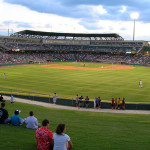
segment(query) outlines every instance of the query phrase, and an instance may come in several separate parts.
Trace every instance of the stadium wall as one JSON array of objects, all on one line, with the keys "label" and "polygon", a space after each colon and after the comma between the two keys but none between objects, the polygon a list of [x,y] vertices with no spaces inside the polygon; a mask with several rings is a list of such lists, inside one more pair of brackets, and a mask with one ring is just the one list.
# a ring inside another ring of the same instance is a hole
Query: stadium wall
[{"label": "stadium wall", "polygon": [[[43,102],[48,103],[53,103],[53,98],[49,96],[50,97],[31,96],[33,95],[21,95],[13,94],[14,97],[23,98],[21,99],[26,99],[30,100]],[[125,104],[125,109],[128,110],[150,110],[150,104],[136,104],[132,103],[130,104]],[[58,98],[56,104],[61,105],[75,107],[76,105],[76,101],[72,99],[70,99]],[[111,109],[111,101],[110,103],[106,102],[102,102],[101,104],[101,108],[104,109]],[[89,101],[89,108],[93,108],[94,106],[94,105],[93,101]],[[7,96],[11,96],[10,94],[2,93],[2,94]],[[83,101],[83,108],[85,108],[85,101]]]}]

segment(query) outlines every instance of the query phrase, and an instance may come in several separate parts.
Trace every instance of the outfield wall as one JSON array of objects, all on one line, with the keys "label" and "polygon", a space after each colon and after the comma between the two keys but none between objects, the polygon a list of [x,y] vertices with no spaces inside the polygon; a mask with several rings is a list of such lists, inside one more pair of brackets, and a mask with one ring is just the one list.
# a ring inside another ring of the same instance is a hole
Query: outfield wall
[{"label": "outfield wall", "polygon": [[12,64],[0,64],[0,66],[8,66],[19,65],[30,64],[28,63],[14,63]]},{"label": "outfield wall", "polygon": [[[118,64],[130,65],[135,66],[146,66],[150,67],[150,64],[131,64],[123,62],[119,62],[115,61],[117,62],[111,61],[94,61],[97,63],[104,63],[113,64],[111,63]],[[19,65],[32,64],[34,63],[31,61],[25,63],[21,63],[7,64],[0,64],[0,66],[6,66]],[[52,60],[49,62],[63,62],[60,60]],[[90,60],[89,60],[85,60],[82,62],[94,62]],[[74,60],[69,60],[66,62],[74,62]],[[37,63],[38,65],[38,62]]]},{"label": "outfield wall", "polygon": [[[50,97],[41,97],[37,96],[25,95],[21,95],[13,94],[14,97],[23,98],[21,99],[26,99],[30,100],[43,102],[48,103],[53,103],[53,98],[49,96]],[[126,110],[150,110],[150,104],[137,104],[131,103],[133,104],[126,104],[125,107]],[[58,98],[56,104],[60,105],[64,105],[67,106],[76,107],[76,101],[72,99],[68,99]],[[111,101],[110,103],[106,102],[102,102],[101,104],[101,108],[104,109],[111,109]],[[94,106],[94,105],[93,101],[89,101],[89,108],[93,108]],[[10,94],[1,93],[4,95],[11,96]],[[83,108],[85,108],[85,101],[83,101]],[[14,100],[15,102],[15,99]],[[122,110],[122,107],[121,108]]]}]

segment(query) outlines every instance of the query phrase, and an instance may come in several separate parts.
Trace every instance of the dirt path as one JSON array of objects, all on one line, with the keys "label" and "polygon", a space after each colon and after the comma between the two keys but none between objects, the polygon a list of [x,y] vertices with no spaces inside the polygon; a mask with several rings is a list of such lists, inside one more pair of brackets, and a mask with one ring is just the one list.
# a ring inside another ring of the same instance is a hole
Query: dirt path
[{"label": "dirt path", "polygon": [[[84,111],[96,112],[100,112],[115,113],[130,114],[150,114],[150,111],[146,110],[120,110],[104,109],[96,109],[96,110],[92,108],[87,108],[89,109],[83,108],[78,109],[77,107],[64,106],[60,105],[55,105],[50,103],[46,103],[37,101],[35,101],[24,99],[14,97],[14,101],[18,102],[31,104],[36,105],[37,105],[50,108],[63,109],[69,110]],[[5,96],[4,95],[4,99],[9,100],[10,98],[11,97]]]},{"label": "dirt path", "polygon": [[120,65],[112,65],[104,67],[100,68],[102,67],[98,68],[94,68],[82,67],[68,66],[66,66],[54,64],[50,65],[41,65],[41,67],[55,68],[62,69],[71,69],[75,70],[73,69],[80,70],[122,70],[133,69],[136,68],[132,66]]}]

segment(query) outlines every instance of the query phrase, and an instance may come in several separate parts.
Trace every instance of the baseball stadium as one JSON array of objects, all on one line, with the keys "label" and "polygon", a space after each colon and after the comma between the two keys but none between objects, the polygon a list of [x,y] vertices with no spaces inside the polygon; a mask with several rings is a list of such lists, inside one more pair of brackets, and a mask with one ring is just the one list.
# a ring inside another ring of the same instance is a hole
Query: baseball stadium
[{"label": "baseball stadium", "polygon": [[[55,128],[58,123],[64,122],[67,127],[67,133],[71,138],[74,150],[135,150],[139,149],[144,150],[148,150],[150,145],[149,141],[150,137],[149,131],[150,125],[150,93],[150,45],[149,41],[126,40],[118,34],[114,33],[107,34],[75,33],[65,33],[47,32],[27,30],[23,30],[12,34],[9,36],[0,36],[0,92],[4,98],[8,112],[12,115],[15,109],[21,110],[20,114],[21,118],[26,118],[30,110],[32,110],[40,123],[45,118],[50,119],[50,128],[55,133]],[[29,130],[25,128],[25,124],[19,127],[11,125],[1,125],[0,134],[5,136],[0,140],[0,149],[15,150],[32,150],[36,149],[35,130]],[[120,108],[120,110],[112,109],[111,104],[111,99],[125,99],[125,109]],[[101,107],[98,109],[94,109],[94,101],[95,97],[101,97]],[[83,96],[83,100],[82,107],[76,107],[76,95]],[[56,107],[53,103],[53,96],[55,92],[57,95]],[[89,98],[89,104],[87,109],[85,98],[87,95]],[[10,103],[10,96],[14,96],[14,104]],[[59,109],[59,106],[66,106],[70,109]],[[104,109],[113,110],[110,112],[101,112]],[[132,109],[134,113],[126,113]],[[147,113],[143,115],[141,110],[143,110]],[[141,114],[136,114],[136,111],[141,111]],[[142,85],[139,84],[142,80]],[[20,101],[27,101],[23,103]],[[50,105],[54,107],[49,108]]]}]

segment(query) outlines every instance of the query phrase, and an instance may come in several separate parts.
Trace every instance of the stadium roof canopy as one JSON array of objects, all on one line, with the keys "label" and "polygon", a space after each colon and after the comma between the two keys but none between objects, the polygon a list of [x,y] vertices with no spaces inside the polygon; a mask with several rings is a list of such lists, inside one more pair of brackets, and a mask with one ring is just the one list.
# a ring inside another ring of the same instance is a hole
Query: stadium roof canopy
[{"label": "stadium roof canopy", "polygon": [[64,33],[48,32],[35,31],[29,30],[22,30],[24,31],[17,32],[13,34],[11,34],[11,37],[17,37],[32,38],[49,39],[62,39],[66,40],[64,39],[81,40],[113,40],[120,41],[124,40],[121,36],[115,33],[106,34],[102,34],[86,33]]}]

